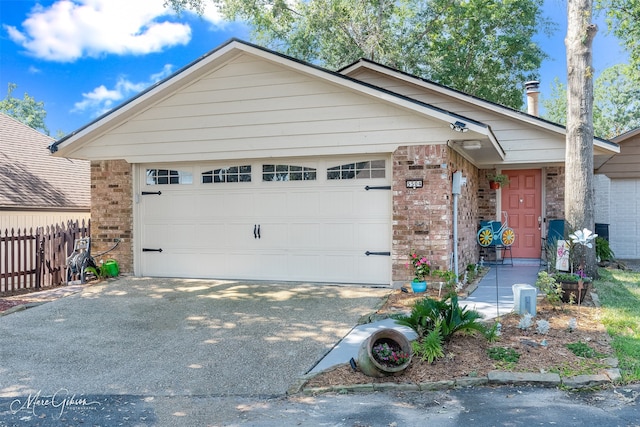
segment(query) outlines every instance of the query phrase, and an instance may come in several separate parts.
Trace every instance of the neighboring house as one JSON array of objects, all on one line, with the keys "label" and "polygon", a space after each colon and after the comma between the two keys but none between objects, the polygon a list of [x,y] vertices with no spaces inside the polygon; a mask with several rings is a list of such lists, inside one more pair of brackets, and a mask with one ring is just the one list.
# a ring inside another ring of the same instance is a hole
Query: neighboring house
[{"label": "neighboring house", "polygon": [[90,169],[87,161],[51,157],[48,147],[55,140],[0,112],[0,235],[4,236],[6,231],[30,230],[36,227],[62,223],[71,220],[88,220],[90,215]]},{"label": "neighboring house", "polygon": [[601,208],[596,210],[596,221],[608,224],[610,246],[618,259],[640,259],[640,128],[639,128],[611,139],[620,146],[620,153],[615,155],[596,170],[598,179],[596,189],[596,204]]},{"label": "neighboring house", "polygon": [[[363,60],[335,73],[241,41],[232,40],[52,146],[56,156],[92,160],[92,218],[96,250],[107,249],[118,238],[123,242],[113,254],[124,271],[140,276],[205,277],[234,279],[386,284],[410,281],[411,273],[405,265],[412,249],[427,256],[437,268],[451,268],[455,252],[459,268],[478,261],[480,250],[475,238],[480,220],[498,219],[505,210],[516,233],[513,257],[539,258],[546,218],[563,217],[565,127]],[[598,167],[620,150],[615,143],[594,139],[594,164]],[[498,191],[490,190],[487,174],[498,170],[508,175],[512,184]],[[457,215],[454,219],[453,172],[460,172],[467,181],[456,200]],[[457,248],[452,242],[457,232]]]}]

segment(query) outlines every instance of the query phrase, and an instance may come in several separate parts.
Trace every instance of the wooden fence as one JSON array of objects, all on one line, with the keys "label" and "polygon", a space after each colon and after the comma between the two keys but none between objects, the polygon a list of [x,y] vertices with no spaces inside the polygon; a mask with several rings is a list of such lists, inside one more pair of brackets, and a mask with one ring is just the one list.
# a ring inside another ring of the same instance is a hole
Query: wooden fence
[{"label": "wooden fence", "polygon": [[56,286],[66,282],[66,259],[73,252],[75,239],[90,235],[90,221],[70,221],[66,224],[61,224],[37,228],[34,233],[33,229],[25,230],[4,230],[4,236],[0,229],[0,294],[10,293],[22,290],[42,288]]}]

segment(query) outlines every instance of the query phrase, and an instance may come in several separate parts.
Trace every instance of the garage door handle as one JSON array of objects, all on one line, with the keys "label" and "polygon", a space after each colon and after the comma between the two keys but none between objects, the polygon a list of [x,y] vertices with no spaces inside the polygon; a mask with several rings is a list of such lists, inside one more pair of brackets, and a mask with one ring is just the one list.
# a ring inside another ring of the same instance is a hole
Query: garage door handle
[{"label": "garage door handle", "polygon": [[254,224],[254,239],[259,239],[261,238],[260,231],[260,225],[258,224]]},{"label": "garage door handle", "polygon": [[148,192],[144,191],[140,194],[145,195],[160,195],[162,194],[161,191],[153,192]]},{"label": "garage door handle", "polygon": [[257,236],[259,240],[261,238],[260,231],[260,224],[258,224],[257,232]]},{"label": "garage door handle", "polygon": [[161,248],[156,249],[152,248],[142,248],[142,251],[145,252],[163,252],[163,249]]},{"label": "garage door handle", "polygon": [[376,252],[366,251],[365,254],[367,256],[374,255],[389,256],[392,254],[389,252]]}]

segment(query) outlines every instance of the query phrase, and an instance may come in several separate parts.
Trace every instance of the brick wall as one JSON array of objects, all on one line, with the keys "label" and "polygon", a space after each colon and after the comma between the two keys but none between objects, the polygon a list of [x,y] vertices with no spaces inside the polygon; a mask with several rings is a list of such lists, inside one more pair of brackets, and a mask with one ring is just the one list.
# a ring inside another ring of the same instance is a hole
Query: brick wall
[{"label": "brick wall", "polygon": [[121,273],[133,273],[133,253],[132,242],[133,228],[132,165],[123,160],[111,160],[109,161],[92,161],[91,166],[91,187],[92,253],[96,254],[111,248],[119,238],[121,242],[116,249],[101,257],[97,257],[97,260],[112,258],[118,262]]},{"label": "brick wall", "polygon": [[565,178],[564,167],[547,167],[543,176],[543,184],[545,187],[545,200],[544,200],[546,211],[545,216],[547,220],[552,219],[564,218],[564,196]]},{"label": "brick wall", "polygon": [[462,273],[468,264],[477,263],[479,256],[479,248],[476,241],[476,234],[478,230],[479,218],[479,210],[480,190],[481,180],[479,179],[481,175],[480,171],[472,164],[455,151],[450,150],[450,168],[452,174],[455,170],[462,172],[462,176],[467,178],[467,184],[462,187],[461,194],[458,199],[458,264],[459,272]]},{"label": "brick wall", "polygon": [[498,191],[490,189],[490,185],[487,176],[489,174],[495,174],[497,170],[493,169],[494,170],[482,170],[478,171],[478,225],[480,221],[496,220],[497,192]]},{"label": "brick wall", "polygon": [[[408,282],[412,277],[412,271],[406,267],[411,250],[427,257],[437,269],[452,269],[453,237],[453,226],[452,173],[458,169],[468,180],[467,186],[463,187],[459,202],[458,234],[460,245],[458,250],[459,256],[459,269],[477,258],[477,248],[470,236],[475,235],[477,203],[477,171],[474,166],[445,145],[435,146],[414,146],[398,148],[393,156],[393,248],[392,253],[393,261],[392,280],[397,283]],[[413,189],[406,189],[406,179],[423,179],[423,188]]]}]

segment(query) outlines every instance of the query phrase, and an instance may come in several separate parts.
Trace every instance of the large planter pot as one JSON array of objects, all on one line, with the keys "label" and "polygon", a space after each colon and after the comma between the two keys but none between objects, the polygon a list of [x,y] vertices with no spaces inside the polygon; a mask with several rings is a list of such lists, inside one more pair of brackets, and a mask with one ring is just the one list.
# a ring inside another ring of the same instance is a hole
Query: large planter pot
[{"label": "large planter pot", "polygon": [[[373,377],[383,377],[387,376],[398,375],[408,367],[411,361],[411,345],[408,339],[400,332],[393,329],[381,329],[373,334],[363,342],[359,350],[358,357],[358,367],[365,375]],[[399,347],[401,351],[409,355],[409,359],[402,364],[392,366],[381,363],[376,360],[372,353],[373,346],[384,343]]]},{"label": "large planter pot", "polygon": [[413,281],[411,284],[412,291],[415,293],[421,293],[426,291],[427,287],[427,282],[425,281]]},{"label": "large planter pot", "polygon": [[500,188],[500,182],[495,181],[491,181],[489,182],[490,186],[490,189],[495,190],[501,189]]},{"label": "large planter pot", "polygon": [[587,292],[589,288],[590,283],[588,282],[582,284],[582,288],[581,290],[579,282],[573,281],[559,281],[563,290],[561,299],[565,303],[569,303],[572,299],[576,303],[582,303]]}]

